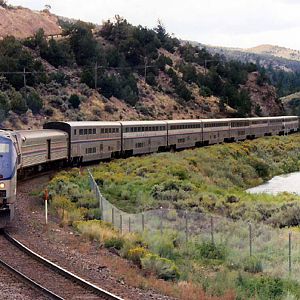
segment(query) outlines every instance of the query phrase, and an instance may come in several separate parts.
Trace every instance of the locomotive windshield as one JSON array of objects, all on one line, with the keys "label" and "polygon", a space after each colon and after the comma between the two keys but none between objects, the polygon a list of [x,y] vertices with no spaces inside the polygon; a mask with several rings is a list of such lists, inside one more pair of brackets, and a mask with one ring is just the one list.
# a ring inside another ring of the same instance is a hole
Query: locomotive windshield
[{"label": "locomotive windshield", "polygon": [[0,180],[8,180],[13,177],[16,169],[16,153],[14,150],[13,144],[11,140],[7,138],[3,137],[0,136]]}]

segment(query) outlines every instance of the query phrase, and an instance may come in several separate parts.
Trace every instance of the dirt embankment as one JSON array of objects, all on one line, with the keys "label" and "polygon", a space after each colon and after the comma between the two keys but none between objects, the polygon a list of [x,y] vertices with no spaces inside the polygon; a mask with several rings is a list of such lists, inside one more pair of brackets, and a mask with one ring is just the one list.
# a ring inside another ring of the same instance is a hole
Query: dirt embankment
[{"label": "dirt embankment", "polygon": [[18,38],[25,38],[34,35],[38,29],[43,28],[46,35],[56,35],[61,34],[61,29],[58,23],[57,17],[45,11],[44,12],[34,11],[24,8],[6,8],[0,7],[0,39],[12,35]]}]

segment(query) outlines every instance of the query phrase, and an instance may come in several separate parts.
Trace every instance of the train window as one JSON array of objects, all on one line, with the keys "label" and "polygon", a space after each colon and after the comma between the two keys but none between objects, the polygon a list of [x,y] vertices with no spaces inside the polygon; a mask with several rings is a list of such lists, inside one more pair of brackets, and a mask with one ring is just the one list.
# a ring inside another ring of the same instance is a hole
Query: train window
[{"label": "train window", "polygon": [[96,128],[93,128],[93,134],[96,134]]},{"label": "train window", "polygon": [[112,128],[112,133],[115,133],[116,129],[114,128]]},{"label": "train window", "polygon": [[142,127],[141,130],[143,133],[145,131],[145,127]]},{"label": "train window", "polygon": [[103,151],[103,144],[100,144],[100,151]]},{"label": "train window", "polygon": [[84,130],[82,129],[79,130],[79,135],[83,135],[84,134]]},{"label": "train window", "polygon": [[86,148],[86,152],[85,150],[86,154],[91,154],[96,153],[96,147],[92,147],[94,148]]},{"label": "train window", "polygon": [[136,143],[135,147],[136,145],[136,148],[143,148],[144,147],[144,143]]},{"label": "train window", "polygon": [[92,129],[88,129],[88,134],[92,134]]},{"label": "train window", "polygon": [[77,130],[75,128],[74,130],[74,135],[78,134],[77,133]]},{"label": "train window", "polygon": [[105,133],[108,133],[108,128],[105,128]]},{"label": "train window", "polygon": [[101,134],[104,134],[105,130],[104,132],[104,128],[101,128]]},{"label": "train window", "polygon": [[88,129],[84,129],[84,135],[87,135],[88,133]]},{"label": "train window", "polygon": [[178,139],[178,143],[184,143],[185,141],[185,139],[183,137],[182,139]]}]

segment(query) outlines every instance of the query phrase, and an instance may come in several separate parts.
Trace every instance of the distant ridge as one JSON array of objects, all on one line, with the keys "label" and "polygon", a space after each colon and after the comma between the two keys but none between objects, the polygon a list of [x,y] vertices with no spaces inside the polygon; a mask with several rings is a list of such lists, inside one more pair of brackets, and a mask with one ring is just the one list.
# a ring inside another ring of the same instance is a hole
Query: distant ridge
[{"label": "distant ridge", "polygon": [[264,54],[284,58],[291,60],[295,60],[300,61],[300,51],[275,45],[264,44],[258,46],[246,49],[240,49],[241,51],[259,54]]}]

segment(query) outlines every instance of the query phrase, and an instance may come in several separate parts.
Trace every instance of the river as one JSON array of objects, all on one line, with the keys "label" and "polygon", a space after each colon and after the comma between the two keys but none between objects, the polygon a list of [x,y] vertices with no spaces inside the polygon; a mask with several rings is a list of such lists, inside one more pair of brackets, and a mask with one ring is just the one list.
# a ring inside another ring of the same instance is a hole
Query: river
[{"label": "river", "polygon": [[264,193],[271,194],[275,195],[282,192],[295,193],[299,195],[300,195],[300,172],[294,172],[296,173],[292,173],[284,175],[276,176],[266,183],[253,188],[248,189],[247,192],[249,192],[253,194],[256,193]]}]

